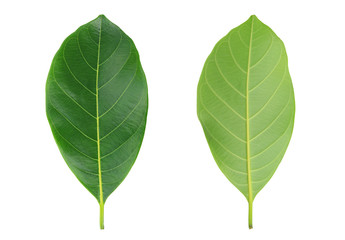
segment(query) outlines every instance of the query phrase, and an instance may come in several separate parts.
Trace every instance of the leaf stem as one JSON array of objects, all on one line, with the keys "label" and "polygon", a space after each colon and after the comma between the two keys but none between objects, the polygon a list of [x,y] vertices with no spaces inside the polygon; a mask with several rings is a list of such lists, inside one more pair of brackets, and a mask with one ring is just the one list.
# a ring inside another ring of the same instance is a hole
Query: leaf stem
[{"label": "leaf stem", "polygon": [[252,201],[248,201],[249,205],[248,219],[249,229],[252,229],[253,228],[252,219],[253,202]]},{"label": "leaf stem", "polygon": [[100,202],[100,229],[104,229],[104,203],[102,202]]}]

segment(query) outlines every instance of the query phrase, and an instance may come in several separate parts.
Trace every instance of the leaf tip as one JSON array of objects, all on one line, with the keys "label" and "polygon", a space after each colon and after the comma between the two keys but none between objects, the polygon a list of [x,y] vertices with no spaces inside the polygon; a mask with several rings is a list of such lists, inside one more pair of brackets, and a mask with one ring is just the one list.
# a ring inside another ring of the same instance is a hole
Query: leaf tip
[{"label": "leaf tip", "polygon": [[256,15],[253,14],[253,16],[252,14],[248,20],[253,20],[251,21],[259,20]]},{"label": "leaf tip", "polygon": [[259,25],[263,24],[258,18],[257,16],[253,14],[253,16],[252,14],[246,22],[249,24],[255,25],[254,26],[254,27],[258,27]]},{"label": "leaf tip", "polygon": [[101,19],[107,19],[104,14],[101,14],[96,18]]}]

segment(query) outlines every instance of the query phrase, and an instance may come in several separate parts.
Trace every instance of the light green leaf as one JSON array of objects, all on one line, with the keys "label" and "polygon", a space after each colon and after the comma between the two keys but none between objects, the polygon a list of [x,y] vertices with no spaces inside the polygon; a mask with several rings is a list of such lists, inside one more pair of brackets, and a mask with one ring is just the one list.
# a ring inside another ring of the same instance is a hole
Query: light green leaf
[{"label": "light green leaf", "polygon": [[109,195],[117,188],[127,175],[135,161],[139,151],[144,135],[148,105],[148,97],[146,79],[139,58],[137,50],[132,40],[118,27],[101,14],[98,18],[80,27],[65,40],[53,59],[46,85],[46,112],[55,140],[64,159],[69,167],[78,179],[96,198],[100,205],[100,226],[103,230],[104,204]]},{"label": "light green leaf", "polygon": [[292,133],[294,121],[295,107],[293,87],[288,69],[287,55],[283,43],[268,26],[264,24],[255,16],[251,16],[247,21],[231,31],[217,43],[205,63],[198,86],[197,108],[198,116],[213,156],[220,169],[229,180],[247,198],[249,205],[249,227],[252,228],[252,206],[254,198],[271,178],[283,157],[289,143]]}]

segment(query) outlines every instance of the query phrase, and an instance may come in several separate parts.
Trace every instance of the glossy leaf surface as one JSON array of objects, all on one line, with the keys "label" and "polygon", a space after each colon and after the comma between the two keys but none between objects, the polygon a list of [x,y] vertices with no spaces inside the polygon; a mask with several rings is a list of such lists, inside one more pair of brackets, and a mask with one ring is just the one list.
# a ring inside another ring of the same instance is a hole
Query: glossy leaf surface
[{"label": "glossy leaf surface", "polygon": [[290,140],[292,133],[294,121],[295,108],[293,87],[288,69],[287,55],[283,43],[270,28],[258,20],[255,16],[251,16],[247,21],[234,29],[217,43],[205,63],[198,86],[197,112],[214,159],[223,173],[247,199],[249,204],[249,227],[252,228],[252,205],[254,198],[270,179],[274,173],[284,155]]},{"label": "glossy leaf surface", "polygon": [[61,153],[69,167],[78,179],[98,200],[101,210],[101,228],[103,228],[103,207],[106,200],[125,178],[135,161],[139,151],[144,135],[148,105],[148,97],[146,79],[139,58],[137,50],[132,40],[118,27],[101,14],[98,18],[80,27],[65,40],[53,59],[46,85],[46,112],[55,139]]}]

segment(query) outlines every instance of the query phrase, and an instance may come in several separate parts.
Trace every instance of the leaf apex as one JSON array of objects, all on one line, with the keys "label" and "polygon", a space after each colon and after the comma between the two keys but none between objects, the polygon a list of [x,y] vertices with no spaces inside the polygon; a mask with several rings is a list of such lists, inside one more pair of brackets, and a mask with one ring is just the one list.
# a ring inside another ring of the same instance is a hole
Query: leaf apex
[{"label": "leaf apex", "polygon": [[104,14],[100,14],[97,18],[98,19],[107,19],[105,15]]},{"label": "leaf apex", "polygon": [[249,20],[259,20],[255,14],[254,14],[250,16]]},{"label": "leaf apex", "polygon": [[252,24],[256,26],[254,27],[257,27],[262,24],[263,24],[258,18],[257,16],[253,14],[253,16],[252,14],[246,22]]}]

